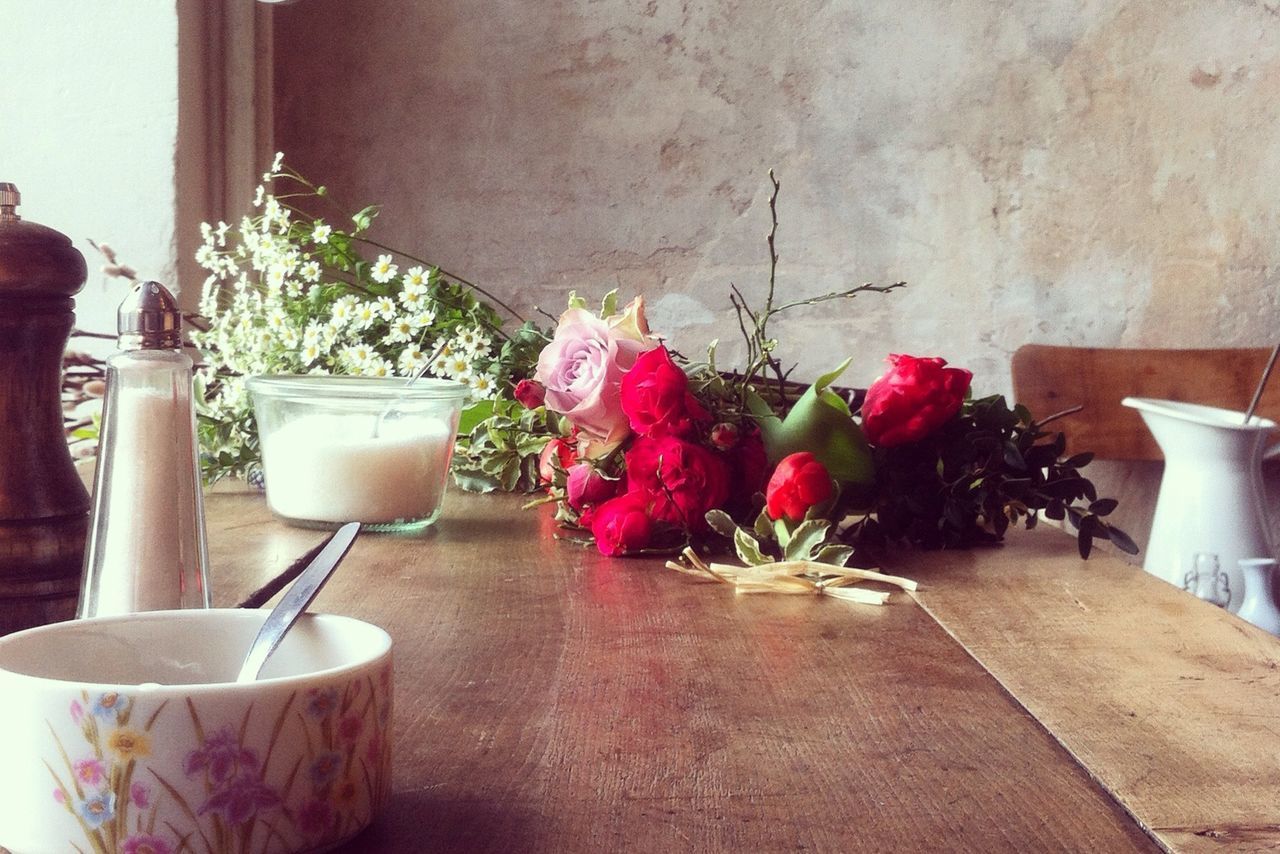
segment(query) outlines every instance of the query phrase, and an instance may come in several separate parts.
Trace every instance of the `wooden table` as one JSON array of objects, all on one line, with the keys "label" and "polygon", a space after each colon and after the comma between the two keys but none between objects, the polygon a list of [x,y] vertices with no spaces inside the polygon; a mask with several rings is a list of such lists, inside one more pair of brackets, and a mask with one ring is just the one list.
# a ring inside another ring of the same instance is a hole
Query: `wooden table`
[{"label": "wooden table", "polygon": [[[921,593],[878,608],[804,596],[746,596],[663,569],[657,560],[611,560],[554,538],[548,512],[518,510],[518,498],[451,494],[438,528],[422,537],[364,535],[313,608],[352,615],[385,626],[396,643],[395,784],[389,810],[347,851],[918,851],[1122,851],[1258,849],[1280,844],[1280,740],[1277,735],[1280,641],[1107,555],[1080,562],[1070,540],[1053,532],[1013,532],[1005,548],[966,553],[906,553],[893,569],[921,582]],[[216,604],[233,604],[315,543],[320,534],[275,523],[257,495],[213,495],[207,505]]]}]

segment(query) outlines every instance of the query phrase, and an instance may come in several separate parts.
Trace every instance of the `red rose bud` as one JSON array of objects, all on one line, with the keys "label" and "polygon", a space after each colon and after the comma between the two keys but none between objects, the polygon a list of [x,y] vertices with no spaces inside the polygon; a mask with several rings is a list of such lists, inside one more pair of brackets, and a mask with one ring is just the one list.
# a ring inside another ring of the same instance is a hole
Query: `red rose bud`
[{"label": "red rose bud", "polygon": [[607,478],[589,463],[577,463],[569,468],[566,486],[566,494],[569,505],[576,511],[582,512],[586,507],[604,502],[615,496],[618,490],[618,482]]},{"label": "red rose bud", "polygon": [[573,446],[568,440],[561,438],[554,438],[549,441],[540,454],[538,467],[540,480],[545,486],[553,483],[555,479],[557,464],[559,468],[566,471],[575,461],[575,454]]},{"label": "red rose bud", "polygon": [[537,382],[529,379],[522,379],[516,385],[513,391],[513,398],[527,409],[534,409],[544,404],[546,390],[544,386]]},{"label": "red rose bud", "polygon": [[768,516],[775,520],[782,518],[798,523],[804,519],[809,509],[830,499],[834,491],[832,480],[825,466],[810,452],[798,452],[783,458],[778,464],[766,488],[766,508]]},{"label": "red rose bud", "polygon": [[736,425],[725,422],[721,422],[712,427],[710,434],[711,444],[719,450],[729,450],[737,444],[739,439],[739,430]]},{"label": "red rose bud", "polygon": [[596,542],[597,549],[606,556],[624,555],[645,548],[649,543],[652,535],[653,525],[647,513],[649,501],[641,494],[627,493],[609,500],[595,508],[591,517],[591,530]]},{"label": "red rose bud", "polygon": [[708,529],[704,516],[708,510],[722,507],[728,497],[730,478],[728,468],[719,455],[699,445],[672,437],[636,439],[625,455],[629,493],[645,495],[652,505],[651,515],[653,519],[670,523],[689,531],[700,532]]},{"label": "red rose bud", "polygon": [[621,379],[621,405],[633,431],[642,436],[688,436],[695,431],[697,423],[709,420],[709,415],[688,390],[688,378],[682,369],[674,363],[665,347],[657,347],[640,355],[633,366]]},{"label": "red rose bud", "polygon": [[869,387],[861,410],[863,431],[869,443],[884,447],[892,447],[920,440],[933,433],[959,411],[973,375],[968,370],[945,367],[946,361],[940,358],[923,358],[894,354],[887,359],[893,367]]}]

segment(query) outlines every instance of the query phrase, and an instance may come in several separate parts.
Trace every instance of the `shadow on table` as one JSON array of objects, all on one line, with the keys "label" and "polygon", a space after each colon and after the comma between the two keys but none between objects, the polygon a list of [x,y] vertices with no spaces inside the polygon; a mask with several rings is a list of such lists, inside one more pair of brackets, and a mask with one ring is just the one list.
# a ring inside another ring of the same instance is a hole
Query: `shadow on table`
[{"label": "shadow on table", "polygon": [[364,852],[456,851],[492,851],[531,850],[539,819],[533,811],[518,803],[469,800],[453,800],[438,796],[429,791],[394,793],[390,803],[372,826],[345,845],[333,850],[338,854],[360,854]]}]

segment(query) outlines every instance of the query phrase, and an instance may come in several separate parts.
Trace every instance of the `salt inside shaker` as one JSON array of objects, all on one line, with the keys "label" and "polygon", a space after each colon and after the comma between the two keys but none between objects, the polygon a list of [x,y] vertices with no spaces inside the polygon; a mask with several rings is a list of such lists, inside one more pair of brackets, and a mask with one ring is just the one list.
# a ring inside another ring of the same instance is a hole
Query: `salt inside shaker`
[{"label": "salt inside shaker", "polygon": [[206,542],[195,429],[191,359],[182,351],[180,312],[172,295],[158,282],[137,284],[118,310],[119,352],[109,358],[92,513],[77,617],[114,615],[153,610],[209,607]]}]

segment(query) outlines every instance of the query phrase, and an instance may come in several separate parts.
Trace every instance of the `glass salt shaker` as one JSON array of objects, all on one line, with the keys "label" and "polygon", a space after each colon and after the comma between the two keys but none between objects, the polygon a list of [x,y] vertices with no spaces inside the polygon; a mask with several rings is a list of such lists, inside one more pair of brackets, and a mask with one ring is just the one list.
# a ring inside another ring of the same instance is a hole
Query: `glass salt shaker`
[{"label": "glass salt shaker", "polygon": [[109,357],[91,518],[77,618],[114,615],[153,610],[209,607],[206,542],[195,427],[192,360],[181,350],[181,315],[174,297],[158,282],[144,282],[136,286],[118,309],[119,353]]}]

